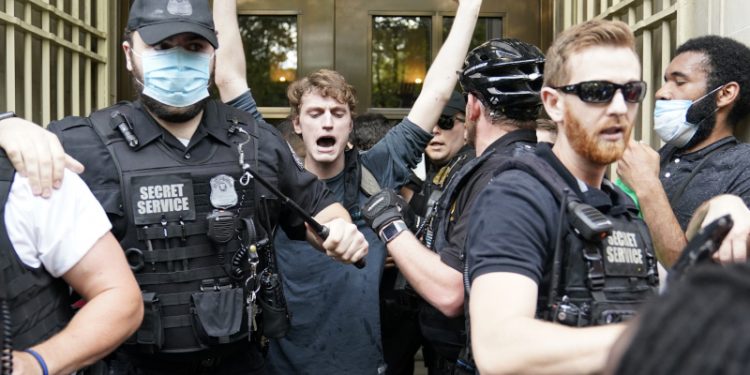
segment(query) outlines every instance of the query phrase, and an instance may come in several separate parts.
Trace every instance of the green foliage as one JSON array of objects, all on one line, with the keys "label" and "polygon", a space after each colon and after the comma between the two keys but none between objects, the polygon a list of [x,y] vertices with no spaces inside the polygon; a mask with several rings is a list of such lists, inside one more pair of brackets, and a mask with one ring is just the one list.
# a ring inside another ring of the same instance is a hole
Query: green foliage
[{"label": "green foliage", "polygon": [[271,74],[272,70],[282,67],[292,67],[295,71],[297,67],[297,24],[295,16],[239,16],[240,31],[243,41],[246,58],[248,83],[253,91],[253,95],[258,102],[259,106],[267,106],[284,107],[288,106],[286,91],[289,81],[285,82],[273,81]]}]

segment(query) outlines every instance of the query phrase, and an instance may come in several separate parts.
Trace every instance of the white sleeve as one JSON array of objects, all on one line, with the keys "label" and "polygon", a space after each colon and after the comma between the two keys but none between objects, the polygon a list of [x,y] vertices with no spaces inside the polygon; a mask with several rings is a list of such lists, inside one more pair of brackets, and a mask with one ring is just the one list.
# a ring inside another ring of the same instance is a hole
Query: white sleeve
[{"label": "white sleeve", "polygon": [[105,213],[96,199],[79,176],[66,170],[62,187],[54,191],[51,198],[47,199],[33,196],[27,178],[16,174],[6,206],[5,217],[7,232],[16,252],[23,263],[32,268],[38,268],[42,264],[53,277],[60,277],[77,264],[94,244],[111,229],[111,225]]}]

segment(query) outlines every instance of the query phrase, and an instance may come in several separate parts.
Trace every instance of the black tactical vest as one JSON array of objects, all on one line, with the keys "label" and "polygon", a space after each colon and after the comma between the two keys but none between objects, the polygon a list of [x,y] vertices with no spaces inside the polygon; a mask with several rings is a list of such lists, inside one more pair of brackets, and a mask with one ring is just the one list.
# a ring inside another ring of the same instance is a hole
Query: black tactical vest
[{"label": "black tactical vest", "polygon": [[[562,221],[557,231],[557,237],[554,251],[547,261],[537,303],[537,317],[573,326],[591,326],[620,322],[633,316],[641,304],[656,294],[659,285],[656,259],[648,229],[645,224],[638,216],[638,211],[630,199],[606,179],[603,183],[603,189],[610,194],[612,205],[604,213],[591,206],[580,206],[577,211],[572,208],[584,202],[546,160],[538,157],[524,157],[509,160],[497,170],[496,174],[511,169],[520,169],[535,177],[551,191],[560,205]],[[587,228],[578,223],[587,220],[608,219],[612,225],[611,234],[596,236],[586,235]]]},{"label": "black tactical vest", "polygon": [[[152,142],[137,149],[129,145],[117,124],[132,119],[133,108],[125,103],[91,114],[91,123],[111,153],[120,177],[123,209],[128,228],[119,239],[142,292],[145,306],[144,323],[126,344],[137,344],[140,350],[149,353],[177,353],[192,352],[248,339],[248,332],[257,330],[249,321],[246,301],[252,292],[245,282],[252,271],[249,263],[248,246],[259,238],[254,234],[263,227],[253,223],[258,204],[252,179],[242,173],[238,148],[216,147],[206,158],[185,160],[174,155],[161,142]],[[210,100],[206,107],[204,121],[225,124],[234,144],[243,143],[244,161],[258,170],[256,124],[248,115]],[[209,224],[217,228],[219,240],[209,238]],[[217,208],[213,202],[224,202]]]},{"label": "black tactical vest", "polygon": [[51,275],[41,266],[37,269],[32,269],[22,263],[16,254],[8,236],[5,224],[5,207],[13,180],[15,171],[4,152],[0,149],[0,289],[0,298],[6,298],[9,303],[13,345],[15,350],[22,350],[44,341],[64,328],[72,316],[70,295],[67,284],[61,279],[55,278]]}]

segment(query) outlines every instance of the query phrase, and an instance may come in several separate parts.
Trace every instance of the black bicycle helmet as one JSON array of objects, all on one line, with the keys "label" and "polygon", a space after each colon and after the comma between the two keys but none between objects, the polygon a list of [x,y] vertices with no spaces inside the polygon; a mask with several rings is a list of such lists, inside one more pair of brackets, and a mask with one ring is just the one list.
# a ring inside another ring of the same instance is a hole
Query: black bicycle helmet
[{"label": "black bicycle helmet", "polygon": [[541,108],[540,92],[543,82],[544,55],[536,46],[514,39],[493,39],[470,51],[464,63],[463,70],[459,72],[459,81],[464,92],[473,94],[487,107],[492,111],[499,111],[509,118],[519,120],[532,120],[536,119]]}]

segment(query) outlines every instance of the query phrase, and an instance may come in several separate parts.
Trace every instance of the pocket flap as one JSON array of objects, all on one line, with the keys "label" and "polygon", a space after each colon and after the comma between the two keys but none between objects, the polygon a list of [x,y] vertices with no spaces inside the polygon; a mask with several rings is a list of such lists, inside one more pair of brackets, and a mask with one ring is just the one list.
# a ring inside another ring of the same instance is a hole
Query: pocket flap
[{"label": "pocket flap", "polygon": [[242,319],[244,310],[242,289],[228,289],[216,291],[192,293],[192,297],[194,305],[195,313],[200,324],[203,328],[208,336],[217,338],[230,336],[239,332],[241,328]]}]

